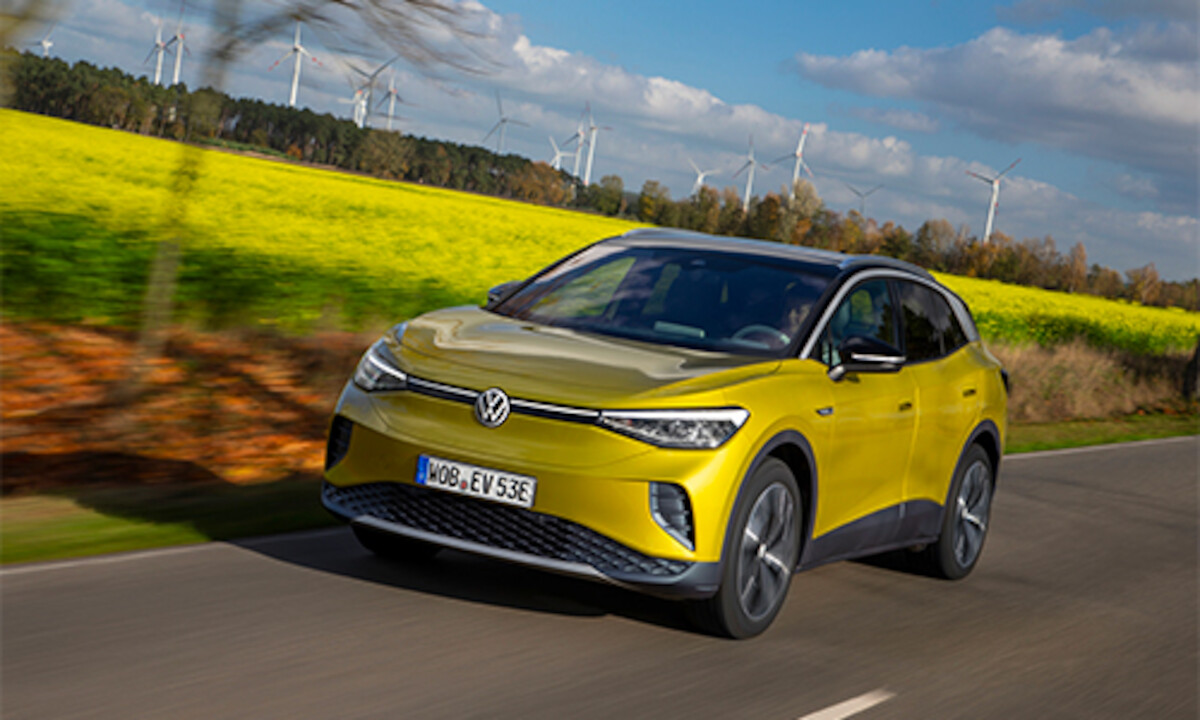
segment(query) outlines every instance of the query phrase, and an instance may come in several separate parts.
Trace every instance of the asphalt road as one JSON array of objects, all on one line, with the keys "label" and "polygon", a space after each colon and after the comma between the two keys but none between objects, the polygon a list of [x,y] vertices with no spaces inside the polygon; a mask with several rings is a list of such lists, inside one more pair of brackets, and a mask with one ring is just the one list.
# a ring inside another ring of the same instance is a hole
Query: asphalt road
[{"label": "asphalt road", "polygon": [[1010,458],[1003,469],[988,544],[976,573],[961,583],[948,583],[862,563],[839,563],[796,576],[786,608],[767,634],[751,641],[724,641],[692,633],[674,606],[623,591],[448,553],[424,565],[390,564],[364,553],[345,529],[66,563],[10,568],[2,573],[2,718],[665,718],[800,718],[834,707],[826,718],[864,708],[855,718],[1197,718],[1197,468],[1200,440],[1190,439]]}]

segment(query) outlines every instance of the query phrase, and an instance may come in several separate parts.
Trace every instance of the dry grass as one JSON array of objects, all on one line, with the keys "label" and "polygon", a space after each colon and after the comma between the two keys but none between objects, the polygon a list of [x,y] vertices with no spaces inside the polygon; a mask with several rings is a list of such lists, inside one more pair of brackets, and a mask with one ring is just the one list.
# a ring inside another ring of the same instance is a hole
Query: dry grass
[{"label": "dry grass", "polygon": [[1012,392],[1009,402],[1009,421],[1019,423],[1106,418],[1143,412],[1186,412],[1190,410],[1181,399],[1181,385],[1188,354],[1176,353],[1148,358],[1110,350],[1099,350],[1080,341],[1051,347],[989,343],[989,348],[1010,372]]}]

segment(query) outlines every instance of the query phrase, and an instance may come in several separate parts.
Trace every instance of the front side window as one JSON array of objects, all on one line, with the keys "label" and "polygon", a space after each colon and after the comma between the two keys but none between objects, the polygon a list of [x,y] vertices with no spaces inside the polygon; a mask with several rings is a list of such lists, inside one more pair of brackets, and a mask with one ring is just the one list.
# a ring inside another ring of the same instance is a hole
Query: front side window
[{"label": "front side window", "polygon": [[841,357],[838,349],[847,338],[857,335],[872,338],[896,347],[897,343],[895,318],[888,281],[882,279],[865,282],[855,287],[844,297],[831,317],[822,335],[817,351],[817,359],[831,367],[841,364]]},{"label": "front side window", "polygon": [[625,247],[612,242],[592,247],[542,274],[492,309],[499,314],[535,322],[658,343],[737,353],[781,356],[794,345],[811,322],[811,310],[829,283],[831,271],[801,262],[709,250],[668,247]]}]

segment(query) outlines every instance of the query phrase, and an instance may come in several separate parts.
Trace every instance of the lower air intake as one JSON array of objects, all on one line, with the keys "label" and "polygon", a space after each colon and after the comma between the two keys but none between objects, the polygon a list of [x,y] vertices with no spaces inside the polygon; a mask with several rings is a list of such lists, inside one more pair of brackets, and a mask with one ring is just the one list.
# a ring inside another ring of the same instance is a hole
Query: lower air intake
[{"label": "lower air intake", "polygon": [[426,532],[506,550],[560,561],[590,565],[603,573],[645,574],[660,577],[680,575],[692,565],[688,562],[647,556],[573,522],[521,508],[511,507],[414,486],[384,482],[340,488],[326,483],[323,489],[324,500],[353,517],[365,515]]}]

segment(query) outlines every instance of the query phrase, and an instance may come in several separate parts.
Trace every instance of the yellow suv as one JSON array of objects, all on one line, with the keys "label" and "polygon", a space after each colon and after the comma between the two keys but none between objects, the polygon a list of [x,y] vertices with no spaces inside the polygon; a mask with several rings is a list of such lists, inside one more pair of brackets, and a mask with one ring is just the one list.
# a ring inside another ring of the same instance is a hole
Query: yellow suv
[{"label": "yellow suv", "polygon": [[680,599],[702,627],[734,638],[762,632],[781,610],[793,572],[828,562],[906,548],[920,569],[939,576],[960,579],[975,566],[984,542],[1006,425],[1007,375],[983,345],[965,303],[917,266],[882,257],[851,256],[785,245],[655,229],[637,231],[596,243],[526,279],[493,288],[485,305],[436,310],[396,326],[369,349],[342,393],[330,426],[322,500],[372,552],[414,558],[450,548]]}]

